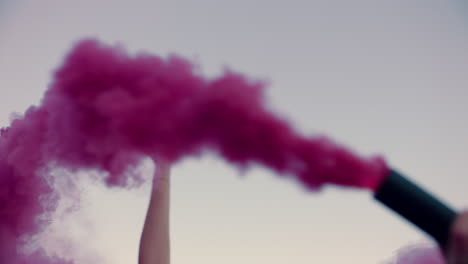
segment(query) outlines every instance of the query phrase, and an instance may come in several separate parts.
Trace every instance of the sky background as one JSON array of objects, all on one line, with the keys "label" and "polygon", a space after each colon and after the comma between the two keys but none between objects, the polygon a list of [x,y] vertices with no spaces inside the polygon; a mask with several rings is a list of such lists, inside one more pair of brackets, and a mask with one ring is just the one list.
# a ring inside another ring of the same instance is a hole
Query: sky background
[{"label": "sky background", "polygon": [[[327,134],[364,155],[382,153],[391,164],[456,208],[461,209],[468,205],[468,117],[468,7],[461,1],[422,0],[294,0],[286,1],[248,0],[98,1],[0,0],[0,126],[8,126],[12,112],[22,113],[31,105],[38,104],[51,81],[51,75],[77,40],[92,36],[111,44],[122,43],[132,52],[144,51],[164,56],[174,52],[198,63],[205,75],[214,76],[227,67],[270,82],[267,94],[270,108],[288,119],[304,135]],[[315,263],[383,263],[392,257],[398,249],[410,244],[429,240],[420,232],[372,199],[372,195],[365,191],[328,187],[317,193],[307,192],[295,183],[276,177],[271,171],[258,167],[241,176],[235,169],[212,154],[200,159],[188,159],[173,168],[171,222],[173,263],[235,264],[242,263],[296,264]],[[99,263],[120,264],[136,263],[139,238],[148,202],[148,186],[136,191],[106,190],[100,185],[83,182],[83,203],[80,211],[72,217],[61,218],[55,225],[76,238],[77,258],[83,261],[91,255],[100,255]],[[50,243],[50,250],[61,245],[57,238]]]}]

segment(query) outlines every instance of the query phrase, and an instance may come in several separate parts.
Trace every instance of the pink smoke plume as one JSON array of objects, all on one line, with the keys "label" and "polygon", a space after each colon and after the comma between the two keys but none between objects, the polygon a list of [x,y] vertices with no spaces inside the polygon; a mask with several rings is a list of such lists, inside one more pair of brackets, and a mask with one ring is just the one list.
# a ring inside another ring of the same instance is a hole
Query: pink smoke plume
[{"label": "pink smoke plume", "polygon": [[414,245],[416,246],[411,246],[401,249],[397,254],[394,260],[387,264],[444,264],[446,263],[444,259],[443,255],[440,249],[429,245]]},{"label": "pink smoke plume", "polygon": [[73,261],[46,255],[41,248],[27,254],[20,249],[31,243],[34,237],[50,224],[51,218],[60,197],[53,187],[54,177],[50,175],[51,168],[60,167],[73,171],[92,169],[105,172],[104,180],[108,186],[125,187],[143,182],[141,176],[130,172],[144,156],[156,159],[160,157],[176,162],[188,156],[201,154],[206,151],[214,151],[230,163],[242,167],[257,164],[270,168],[281,175],[295,178],[306,187],[315,190],[326,184],[375,189],[389,170],[382,157],[362,158],[324,136],[306,137],[295,131],[287,122],[266,109],[263,95],[264,83],[251,80],[240,74],[228,71],[218,78],[208,79],[197,73],[197,68],[186,60],[173,56],[167,59],[143,54],[131,57],[122,48],[105,46],[94,40],[85,40],[78,43],[67,57],[64,63],[55,73],[52,83],[39,106],[30,108],[24,116],[13,121],[10,127],[1,130],[0,145],[0,257],[0,263],[19,264],[53,264],[73,263]]}]

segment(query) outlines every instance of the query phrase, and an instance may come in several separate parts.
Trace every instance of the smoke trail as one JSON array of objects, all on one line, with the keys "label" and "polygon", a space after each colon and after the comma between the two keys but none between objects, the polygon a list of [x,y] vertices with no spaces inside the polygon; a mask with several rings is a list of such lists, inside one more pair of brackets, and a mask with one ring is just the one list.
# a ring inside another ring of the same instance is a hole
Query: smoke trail
[{"label": "smoke trail", "polygon": [[413,246],[410,246],[400,250],[395,258],[395,260],[387,264],[444,264],[445,261],[441,252],[440,249],[434,247],[429,245],[417,245]]},{"label": "smoke trail", "polygon": [[253,163],[265,166],[284,176],[294,177],[309,189],[317,189],[326,184],[375,189],[389,169],[381,157],[367,159],[361,158],[325,137],[302,137],[284,120],[276,116],[265,107],[262,82],[252,81],[241,75],[228,71],[219,77],[211,80],[197,74],[197,68],[187,61],[174,56],[167,59],[146,55],[128,56],[123,49],[105,46],[93,40],[86,40],[78,43],[55,74],[54,78],[39,107],[30,108],[23,117],[12,122],[9,128],[1,130],[0,145],[0,251],[0,262],[17,264],[24,263],[47,264],[54,263],[73,263],[59,258],[47,257],[40,248],[32,253],[17,252],[16,248],[23,248],[34,241],[34,236],[50,224],[60,196],[58,191],[52,188],[55,179],[49,175],[52,168],[59,167],[73,171],[92,169],[105,172],[104,180],[108,186],[128,187],[142,182],[142,178],[131,171],[143,157],[163,158],[176,162],[188,156],[201,154],[205,151],[215,151],[228,161],[240,167],[246,167]]}]

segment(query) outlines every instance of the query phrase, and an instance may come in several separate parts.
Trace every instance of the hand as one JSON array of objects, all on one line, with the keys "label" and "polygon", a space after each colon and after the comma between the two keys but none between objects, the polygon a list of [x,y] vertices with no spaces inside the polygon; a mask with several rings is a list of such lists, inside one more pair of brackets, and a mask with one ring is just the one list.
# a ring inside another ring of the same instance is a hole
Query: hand
[{"label": "hand", "polygon": [[452,227],[450,240],[447,251],[447,260],[448,264],[468,264],[468,211],[466,211],[459,215],[455,221]]},{"label": "hand", "polygon": [[169,188],[170,178],[170,170],[171,164],[167,161],[163,159],[158,159],[155,163],[156,169],[155,167],[155,172],[153,178],[153,192],[158,191],[164,191],[168,189]]}]

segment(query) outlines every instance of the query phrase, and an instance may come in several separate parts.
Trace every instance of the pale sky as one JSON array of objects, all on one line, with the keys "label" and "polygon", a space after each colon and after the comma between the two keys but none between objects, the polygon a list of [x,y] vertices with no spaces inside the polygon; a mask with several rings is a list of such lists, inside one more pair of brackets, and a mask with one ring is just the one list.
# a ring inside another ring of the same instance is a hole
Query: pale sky
[{"label": "pale sky", "polygon": [[[392,165],[458,209],[468,205],[468,117],[468,7],[460,1],[422,0],[240,0],[106,1],[0,0],[0,126],[7,126],[11,112],[23,112],[28,106],[38,103],[51,80],[51,72],[58,67],[74,42],[84,37],[96,37],[107,43],[122,43],[132,51],[145,51],[164,56],[174,52],[197,62],[208,76],[216,75],[226,66],[254,77],[269,80],[268,96],[271,108],[287,118],[304,134],[325,133],[365,155],[381,152]],[[190,159],[179,164],[173,169],[171,221],[173,263],[178,264],[258,264],[354,263],[367,264],[382,263],[392,257],[396,250],[414,242],[429,241],[422,233],[372,199],[371,194],[364,191],[327,188],[318,193],[308,193],[292,182],[279,179],[270,171],[258,167],[241,176],[229,165],[213,155],[200,160]],[[84,200],[79,216],[66,218],[57,228],[65,228],[77,238],[77,245],[83,252],[94,251],[102,257],[102,263],[117,264],[136,263],[138,245],[148,199],[148,187],[138,191],[111,191],[83,182]]]}]

